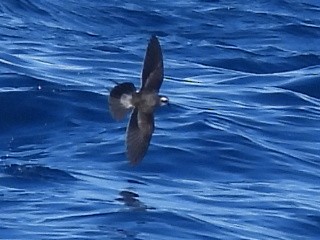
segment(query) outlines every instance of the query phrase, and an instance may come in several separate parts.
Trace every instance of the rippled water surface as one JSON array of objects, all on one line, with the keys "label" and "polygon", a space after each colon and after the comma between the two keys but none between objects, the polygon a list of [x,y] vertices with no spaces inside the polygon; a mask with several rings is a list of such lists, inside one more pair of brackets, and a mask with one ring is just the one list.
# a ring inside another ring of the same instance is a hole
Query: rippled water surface
[{"label": "rippled water surface", "polygon": [[[320,239],[320,83],[320,5],[319,1],[285,0],[243,2],[194,0],[190,1],[96,1],[2,0],[0,6],[0,239],[191,239]],[[108,92],[117,83],[129,81],[139,87],[142,62],[148,40],[153,33],[159,37],[164,55],[165,79],[160,93],[169,96],[171,104],[156,111],[156,129],[147,154],[139,165],[131,166],[126,159],[124,142],[127,120],[116,122],[110,117],[107,101]]]}]

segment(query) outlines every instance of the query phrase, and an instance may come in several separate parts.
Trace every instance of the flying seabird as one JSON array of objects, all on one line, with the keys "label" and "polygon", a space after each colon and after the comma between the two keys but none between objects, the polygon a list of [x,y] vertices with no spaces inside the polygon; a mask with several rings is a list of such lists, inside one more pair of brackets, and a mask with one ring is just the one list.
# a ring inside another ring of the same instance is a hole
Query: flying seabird
[{"label": "flying seabird", "polygon": [[129,161],[133,164],[135,164],[142,160],[145,155],[150,143],[151,138],[154,131],[154,112],[157,107],[168,104],[169,100],[167,97],[158,94],[163,81],[164,74],[162,50],[159,42],[156,36],[152,36],[149,41],[144,60],[142,74],[140,91],[137,91],[133,83],[127,82],[119,84],[112,89],[109,96],[109,109],[112,116],[115,120],[120,120],[124,118],[128,112],[132,110],[131,116],[126,131],[126,150]]}]

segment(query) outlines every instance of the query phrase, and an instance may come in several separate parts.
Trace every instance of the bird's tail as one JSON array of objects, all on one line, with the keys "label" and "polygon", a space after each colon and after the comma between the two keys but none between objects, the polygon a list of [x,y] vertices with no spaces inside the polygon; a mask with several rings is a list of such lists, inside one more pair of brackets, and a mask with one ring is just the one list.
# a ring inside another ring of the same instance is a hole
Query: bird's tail
[{"label": "bird's tail", "polygon": [[132,96],[136,91],[136,90],[135,86],[131,83],[123,83],[114,87],[111,91],[108,99],[109,105],[109,110],[111,114],[114,119],[119,120],[123,119],[130,110],[134,107],[132,104]]}]

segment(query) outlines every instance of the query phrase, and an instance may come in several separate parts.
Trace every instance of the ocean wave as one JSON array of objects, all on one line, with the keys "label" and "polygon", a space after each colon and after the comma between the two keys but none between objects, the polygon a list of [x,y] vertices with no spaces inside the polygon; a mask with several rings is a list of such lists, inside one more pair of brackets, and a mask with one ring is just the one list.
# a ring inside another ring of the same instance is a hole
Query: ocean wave
[{"label": "ocean wave", "polygon": [[56,181],[61,182],[65,181],[76,180],[77,179],[70,174],[65,171],[39,165],[27,164],[10,164],[8,165],[2,165],[1,168],[1,172],[6,175],[9,176],[13,177],[17,179],[25,179],[35,183],[40,180],[44,181],[48,181],[52,182]]},{"label": "ocean wave", "polygon": [[[319,115],[319,17],[320,7],[317,1],[254,1],[245,3],[213,1],[160,1],[138,2],[90,1],[7,0],[0,3],[0,184],[1,236],[7,239],[57,239],[69,236],[94,239],[108,238],[167,239],[210,239],[213,235],[220,239],[271,239],[316,238],[319,234],[319,201],[314,196],[319,196]],[[130,82],[139,87],[145,48],[152,34],[158,35],[163,51],[165,76],[160,93],[169,97],[170,104],[155,111],[155,130],[146,156],[140,164],[133,166],[126,160],[125,133],[128,119],[119,122],[113,121],[108,109],[108,93],[117,83]]]}]

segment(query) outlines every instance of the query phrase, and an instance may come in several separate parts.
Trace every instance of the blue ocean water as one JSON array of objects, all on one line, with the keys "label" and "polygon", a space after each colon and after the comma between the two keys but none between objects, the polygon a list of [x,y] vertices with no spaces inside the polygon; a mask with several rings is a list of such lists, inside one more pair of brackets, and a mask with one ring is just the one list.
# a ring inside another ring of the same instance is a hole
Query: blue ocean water
[{"label": "blue ocean water", "polygon": [[[320,239],[320,4],[318,0],[224,1],[214,0],[164,1],[14,0],[2,0],[0,6],[0,239],[278,239]],[[131,166],[126,159],[124,142],[127,120],[117,123],[110,117],[107,101],[108,92],[115,84],[128,81],[139,87],[142,63],[148,39],[156,33],[162,46],[164,58],[165,79],[160,92],[170,98],[170,105],[159,109],[156,114],[156,128],[147,155],[139,165]]]}]

